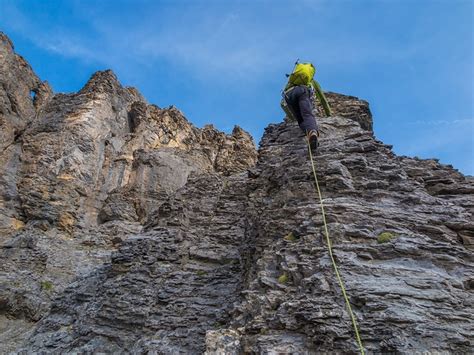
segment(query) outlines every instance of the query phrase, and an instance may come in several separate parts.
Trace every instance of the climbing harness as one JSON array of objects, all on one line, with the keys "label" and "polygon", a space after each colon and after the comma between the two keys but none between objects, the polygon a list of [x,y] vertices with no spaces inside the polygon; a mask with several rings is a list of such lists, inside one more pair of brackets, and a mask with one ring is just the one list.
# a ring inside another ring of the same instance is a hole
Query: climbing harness
[{"label": "climbing harness", "polygon": [[341,277],[335,260],[333,254],[331,241],[329,235],[326,219],[322,196],[319,185],[312,153],[309,140],[310,139],[306,138],[309,153],[312,166],[312,169],[315,181],[322,214],[327,245],[329,254],[331,259],[334,270],[342,292],[349,314],[351,318],[356,337],[356,339],[361,355],[365,355],[365,351],[360,337],[357,322],[351,307],[346,291],[343,281]]}]

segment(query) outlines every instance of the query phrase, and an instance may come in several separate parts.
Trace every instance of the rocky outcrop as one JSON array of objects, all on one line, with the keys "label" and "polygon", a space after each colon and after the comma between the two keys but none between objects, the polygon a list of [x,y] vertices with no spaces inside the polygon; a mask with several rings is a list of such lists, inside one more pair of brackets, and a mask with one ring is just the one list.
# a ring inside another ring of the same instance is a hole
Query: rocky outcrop
[{"label": "rocky outcrop", "polygon": [[[14,72],[21,61],[3,35],[1,78],[5,97],[17,97],[1,101],[2,136],[11,143],[1,154],[0,197],[0,352],[27,353],[286,353],[357,352],[352,329],[328,256],[323,236],[323,224],[305,141],[296,123],[287,121],[267,127],[257,153],[250,135],[238,127],[226,135],[209,125],[199,129],[190,124],[178,109],[150,106],[134,88],[124,88],[110,70],[94,74],[82,90],[74,94],[52,94],[25,63],[25,71]],[[374,353],[428,351],[460,353],[472,350],[474,262],[472,254],[473,234],[474,180],[436,161],[395,156],[390,147],[377,140],[372,131],[372,118],[366,101],[338,94],[327,94],[335,116],[320,120],[321,136],[319,153],[315,158],[334,249],[367,350]],[[37,91],[36,100],[30,96],[31,87]]]},{"label": "rocky outcrop", "polygon": [[141,231],[149,216],[189,181],[196,174],[221,174],[225,176],[243,171],[255,164],[257,154],[252,138],[239,127],[235,127],[231,135],[227,135],[210,126],[199,129],[190,124],[180,111],[173,107],[163,109],[147,103],[137,90],[123,87],[111,71],[96,72],[77,94],[53,94],[46,83],[39,80],[25,61],[14,52],[10,41],[2,33],[0,78],[2,86],[0,106],[1,133],[0,216],[0,330],[1,353],[15,348],[18,341],[7,329],[17,329],[19,334],[32,328],[37,321],[49,311],[52,299],[59,294],[75,279],[109,262],[111,253],[129,234]]},{"label": "rocky outcrop", "polygon": [[[396,157],[387,146],[375,139],[355,122],[341,117],[323,119],[320,151],[315,161],[323,193],[326,214],[337,260],[342,270],[352,305],[360,323],[362,339],[367,350],[378,353],[426,351],[467,352],[472,348],[472,294],[473,262],[472,251],[462,237],[472,232],[473,227],[468,221],[472,219],[473,179],[463,177],[451,169],[434,162],[424,162],[437,171],[442,171],[456,177],[464,193],[447,199],[435,197],[425,184],[412,178],[414,159]],[[244,351],[298,353],[339,352],[356,352],[350,321],[332,270],[323,238],[323,222],[315,192],[305,144],[294,124],[284,123],[268,127],[263,138],[250,195],[254,251],[249,274],[245,279],[243,301],[236,308],[230,329],[239,335],[229,335],[226,330],[222,331],[223,337],[240,343]]]},{"label": "rocky outcrop", "polygon": [[0,164],[2,171],[0,178],[0,194],[1,198],[0,209],[0,235],[19,229],[24,225],[20,217],[19,208],[20,203],[16,183],[17,170],[20,166],[19,162],[21,151],[21,138],[24,131],[35,119],[38,113],[50,98],[52,94],[51,90],[47,82],[42,82],[35,74],[27,62],[20,56],[14,53],[13,44],[4,34],[0,32]]},{"label": "rocky outcrop", "polygon": [[[361,128],[368,131],[373,131],[373,121],[368,102],[353,96],[349,96],[330,92],[325,94],[332,111],[332,115],[351,119],[359,123]],[[320,116],[325,116],[323,111],[320,109]]]}]

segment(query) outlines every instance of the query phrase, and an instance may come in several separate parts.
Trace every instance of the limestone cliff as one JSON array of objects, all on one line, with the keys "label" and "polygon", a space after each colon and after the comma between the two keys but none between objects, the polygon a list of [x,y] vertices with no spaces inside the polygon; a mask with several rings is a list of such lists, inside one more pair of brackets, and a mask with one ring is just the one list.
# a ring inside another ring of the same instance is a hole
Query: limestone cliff
[{"label": "limestone cliff", "polygon": [[[55,94],[14,50],[7,36],[0,34],[0,353],[231,353],[356,353],[353,333],[322,237],[323,226],[305,143],[296,123],[284,121],[267,127],[257,152],[251,136],[237,126],[229,136],[210,126],[195,128],[175,107],[163,108],[148,104],[136,89],[123,87],[111,71],[97,72],[77,94]],[[473,295],[474,179],[436,161],[398,157],[373,135],[371,115],[366,101],[338,94],[327,94],[335,116],[320,120],[322,132],[320,150],[316,160],[334,249],[359,323],[366,350],[376,353],[411,353],[415,351],[469,352],[473,349],[474,319]]]}]

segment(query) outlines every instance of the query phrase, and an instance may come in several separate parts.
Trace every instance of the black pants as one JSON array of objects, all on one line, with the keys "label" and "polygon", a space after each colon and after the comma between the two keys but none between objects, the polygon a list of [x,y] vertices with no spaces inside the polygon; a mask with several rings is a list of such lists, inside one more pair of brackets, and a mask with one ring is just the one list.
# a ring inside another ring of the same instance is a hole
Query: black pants
[{"label": "black pants", "polygon": [[316,119],[312,111],[313,107],[310,92],[308,87],[303,85],[295,87],[290,91],[286,94],[286,99],[289,106],[291,110],[294,114],[296,118],[301,129],[306,133],[312,130],[317,130],[317,126]]}]

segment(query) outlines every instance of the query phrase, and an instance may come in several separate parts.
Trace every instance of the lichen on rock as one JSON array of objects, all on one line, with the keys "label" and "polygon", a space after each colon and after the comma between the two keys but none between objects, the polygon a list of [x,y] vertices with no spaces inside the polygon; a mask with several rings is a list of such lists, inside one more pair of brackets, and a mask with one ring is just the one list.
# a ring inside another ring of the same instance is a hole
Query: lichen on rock
[{"label": "lichen on rock", "polygon": [[380,234],[379,234],[377,238],[377,242],[380,244],[386,243],[389,242],[396,237],[395,235],[389,232],[384,232]]}]

